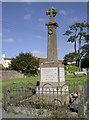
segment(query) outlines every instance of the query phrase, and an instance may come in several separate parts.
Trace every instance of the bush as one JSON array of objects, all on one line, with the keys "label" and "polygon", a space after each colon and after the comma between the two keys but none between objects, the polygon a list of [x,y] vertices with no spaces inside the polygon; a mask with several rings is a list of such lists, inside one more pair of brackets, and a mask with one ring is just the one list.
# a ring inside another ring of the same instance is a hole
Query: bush
[{"label": "bush", "polygon": [[17,58],[13,58],[10,65],[8,69],[17,71],[29,76],[34,76],[38,74],[39,63],[38,59],[37,61],[36,58],[34,56],[33,57],[31,53],[21,53],[17,56],[15,57]]},{"label": "bush", "polygon": [[78,67],[73,65],[66,65],[65,68],[65,72],[72,73],[77,71],[78,69]]}]

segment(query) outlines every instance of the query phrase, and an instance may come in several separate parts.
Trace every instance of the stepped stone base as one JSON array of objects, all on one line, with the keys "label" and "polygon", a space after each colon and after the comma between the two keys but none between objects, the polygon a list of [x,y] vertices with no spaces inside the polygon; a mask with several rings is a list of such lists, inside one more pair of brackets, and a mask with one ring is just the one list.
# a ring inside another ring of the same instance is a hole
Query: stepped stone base
[{"label": "stepped stone base", "polygon": [[45,88],[49,87],[53,88],[62,86],[66,83],[64,82],[40,82],[40,88],[44,88],[45,86]]}]

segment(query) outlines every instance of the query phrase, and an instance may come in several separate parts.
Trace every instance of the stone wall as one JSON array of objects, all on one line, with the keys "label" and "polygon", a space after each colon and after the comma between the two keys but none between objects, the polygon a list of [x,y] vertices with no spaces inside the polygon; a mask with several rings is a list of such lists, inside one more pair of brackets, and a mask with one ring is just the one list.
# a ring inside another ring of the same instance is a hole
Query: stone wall
[{"label": "stone wall", "polygon": [[20,73],[16,71],[11,71],[7,70],[9,71],[0,71],[0,80],[5,80],[17,78],[25,78],[26,76],[25,75]]}]

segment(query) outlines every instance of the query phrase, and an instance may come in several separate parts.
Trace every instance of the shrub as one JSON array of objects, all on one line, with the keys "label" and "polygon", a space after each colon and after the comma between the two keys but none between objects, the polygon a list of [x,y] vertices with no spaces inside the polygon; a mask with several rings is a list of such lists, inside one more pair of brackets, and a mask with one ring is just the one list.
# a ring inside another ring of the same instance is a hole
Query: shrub
[{"label": "shrub", "polygon": [[66,65],[65,68],[65,72],[67,72],[72,73],[77,71],[78,69],[78,67],[73,65]]}]

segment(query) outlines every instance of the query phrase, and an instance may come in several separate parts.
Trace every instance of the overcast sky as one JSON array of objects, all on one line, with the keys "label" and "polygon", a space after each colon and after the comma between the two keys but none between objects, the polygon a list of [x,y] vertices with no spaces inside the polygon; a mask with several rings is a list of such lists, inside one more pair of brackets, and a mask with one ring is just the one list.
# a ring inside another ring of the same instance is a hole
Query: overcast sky
[{"label": "overcast sky", "polygon": [[2,52],[5,53],[7,58],[11,58],[16,56],[19,55],[20,52],[30,52],[34,55],[41,58],[46,58],[47,56],[47,35],[48,31],[46,25],[45,27],[45,23],[49,21],[49,17],[46,14],[46,12],[49,8],[51,6],[55,7],[57,9],[58,13],[55,18],[55,20],[59,25],[59,27],[57,29],[57,41],[58,55],[58,59],[62,60],[64,56],[70,52],[73,52],[74,50],[74,44],[68,43],[67,41],[68,37],[62,35],[64,34],[66,30],[68,30],[70,25],[74,24],[76,22],[82,22],[85,20],[87,20],[87,3],[85,2],[3,2],[2,5],[2,33],[0,33],[0,36],[2,36]]}]

